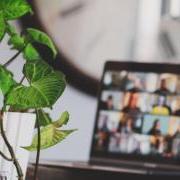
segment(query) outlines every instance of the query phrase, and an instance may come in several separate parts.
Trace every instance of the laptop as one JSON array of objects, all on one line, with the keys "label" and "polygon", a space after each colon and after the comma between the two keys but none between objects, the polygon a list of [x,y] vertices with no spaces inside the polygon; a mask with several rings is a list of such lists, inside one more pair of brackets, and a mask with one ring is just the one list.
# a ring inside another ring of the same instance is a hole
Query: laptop
[{"label": "laptop", "polygon": [[167,175],[176,175],[180,176],[180,65],[176,64],[141,63],[135,62],[125,62],[109,61],[105,64],[100,86],[98,100],[98,105],[91,146],[90,157],[90,161],[87,163],[74,162],[68,163],[51,162],[51,163],[43,161],[42,163],[51,165],[96,170],[101,170],[136,174]]},{"label": "laptop", "polygon": [[90,165],[99,165],[115,167],[123,167],[141,170],[145,170],[146,173],[155,173],[162,172],[166,173],[175,172],[180,170],[180,65],[176,64],[141,63],[133,62],[118,62],[108,61],[105,65],[98,98],[98,105],[91,148],[90,161]]}]

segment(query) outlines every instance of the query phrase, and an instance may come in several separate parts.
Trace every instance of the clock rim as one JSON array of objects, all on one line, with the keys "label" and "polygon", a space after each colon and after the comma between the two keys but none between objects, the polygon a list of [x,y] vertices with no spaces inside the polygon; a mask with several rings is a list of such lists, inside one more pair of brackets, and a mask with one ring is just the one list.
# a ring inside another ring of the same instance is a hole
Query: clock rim
[{"label": "clock rim", "polygon": [[[100,80],[94,78],[89,75],[86,74],[72,63],[69,58],[67,58],[64,54],[60,49],[61,48],[57,48],[58,53],[56,59],[52,62],[47,62],[51,65],[57,70],[59,70],[63,72],[63,73],[68,76],[66,78],[68,83],[77,89],[91,96],[97,96],[99,87],[99,84]],[[31,5],[34,12],[35,12],[33,16],[25,15],[25,16],[21,18],[20,24],[23,29],[30,27],[37,28],[47,33],[47,31],[41,20],[38,12],[36,8],[35,1],[33,0],[28,0],[29,4]],[[41,48],[37,50],[41,51],[40,52],[40,53],[44,51]]]}]

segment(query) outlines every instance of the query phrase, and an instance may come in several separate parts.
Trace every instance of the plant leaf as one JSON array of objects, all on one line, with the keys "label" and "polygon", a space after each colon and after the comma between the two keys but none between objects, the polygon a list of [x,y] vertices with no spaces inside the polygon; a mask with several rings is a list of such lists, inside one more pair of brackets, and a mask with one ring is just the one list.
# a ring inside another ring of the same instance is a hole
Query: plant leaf
[{"label": "plant leaf", "polygon": [[66,85],[65,77],[63,73],[53,71],[53,69],[46,63],[40,60],[39,61],[31,62],[26,63],[24,67],[23,71],[26,77],[30,84],[28,87],[23,85],[20,85],[15,88],[8,94],[7,101],[7,105],[11,105],[12,106],[16,109],[23,109],[35,108],[52,107],[52,106],[57,100],[60,97],[64,90]]},{"label": "plant leaf", "polygon": [[[25,75],[27,79],[30,83],[34,82],[48,75],[49,74],[54,72],[51,66],[50,66],[45,62],[41,60],[34,62],[27,62],[24,66],[23,72]],[[63,76],[62,74],[62,78],[64,78]]]},{"label": "plant leaf", "polygon": [[0,66],[0,88],[4,96],[5,95],[13,88],[11,87],[15,87],[13,86],[17,85],[13,78],[13,76],[10,71],[6,70],[3,66]]},{"label": "plant leaf", "polygon": [[0,42],[2,40],[5,34],[5,31],[6,27],[4,19],[3,14],[4,13],[0,12]]},{"label": "plant leaf", "polygon": [[6,24],[6,31],[8,34],[10,38],[9,37],[8,45],[12,45],[12,49],[22,50],[25,46],[25,41],[24,37],[19,35],[16,31],[15,27],[7,23]]},{"label": "plant leaf", "polygon": [[16,29],[16,28],[7,22],[6,23],[6,30],[10,37],[11,36],[17,34]]},{"label": "plant leaf", "polygon": [[23,53],[24,57],[27,61],[35,61],[41,59],[42,59],[40,55],[37,50],[33,47],[33,45],[29,43],[26,47]]},{"label": "plant leaf", "polygon": [[37,111],[37,117],[39,121],[41,127],[42,126],[46,126],[52,123],[52,119],[50,118],[49,114],[44,111],[45,110],[39,109]]},{"label": "plant leaf", "polygon": [[[48,125],[42,128],[40,132],[41,134],[41,144],[40,149],[43,150],[41,149],[46,149],[53,146],[57,144],[63,140],[69,135],[75,131],[76,130],[60,130],[56,128],[51,124],[49,125]],[[27,150],[33,152],[31,151],[36,151],[37,149],[38,142],[38,138],[37,133],[34,137],[31,145],[27,147],[22,147],[25,148]]]},{"label": "plant leaf", "polygon": [[24,38],[17,34],[15,34],[11,36],[8,42],[9,45],[13,45],[12,46],[13,49],[22,50],[23,49],[25,45]]},{"label": "plant leaf", "polygon": [[0,10],[3,11],[4,18],[7,20],[13,20],[18,18],[24,15],[29,12],[32,12],[30,5],[24,0],[0,0]]},{"label": "plant leaf", "polygon": [[41,44],[45,45],[51,49],[53,53],[53,54],[54,59],[57,54],[57,51],[54,44],[48,35],[43,32],[36,29],[30,28],[28,28],[27,31],[29,36],[32,41],[33,42],[37,42]]},{"label": "plant leaf", "polygon": [[54,122],[53,121],[54,126],[58,128],[62,126],[67,124],[69,120],[69,114],[66,110],[65,112],[63,112],[60,118],[58,119],[60,120],[58,120]]},{"label": "plant leaf", "polygon": [[34,61],[42,59],[40,55],[34,46],[29,42],[30,40],[25,36],[20,36],[16,31],[15,27],[7,23],[6,30],[8,34],[10,37],[9,42],[8,40],[8,44],[13,46],[13,49],[21,50],[22,51],[23,49],[23,53],[24,59],[25,59],[29,61]]},{"label": "plant leaf", "polygon": [[66,84],[64,77],[62,77],[59,73],[53,72],[35,82],[31,83],[29,87],[24,86],[20,85],[13,89],[8,95],[6,104],[11,106],[16,109],[26,110],[27,109],[31,108],[35,108],[52,107],[53,105],[61,95],[63,92],[65,88],[65,84]]}]

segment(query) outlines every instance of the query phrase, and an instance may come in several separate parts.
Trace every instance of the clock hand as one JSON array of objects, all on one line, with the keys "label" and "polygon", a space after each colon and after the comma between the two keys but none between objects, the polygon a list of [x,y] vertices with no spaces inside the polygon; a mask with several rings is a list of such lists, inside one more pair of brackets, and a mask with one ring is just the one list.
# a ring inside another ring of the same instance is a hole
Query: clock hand
[{"label": "clock hand", "polygon": [[73,14],[75,14],[79,12],[85,7],[86,3],[84,2],[79,2],[79,3],[74,5],[67,9],[61,11],[60,14],[61,17],[65,18],[72,15]]}]

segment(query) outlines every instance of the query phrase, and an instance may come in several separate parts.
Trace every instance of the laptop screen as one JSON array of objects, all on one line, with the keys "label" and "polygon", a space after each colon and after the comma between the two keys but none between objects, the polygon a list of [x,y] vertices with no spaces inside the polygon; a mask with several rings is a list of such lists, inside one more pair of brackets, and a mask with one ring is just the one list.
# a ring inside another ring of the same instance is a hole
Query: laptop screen
[{"label": "laptop screen", "polygon": [[164,160],[178,161],[180,158],[180,75],[171,69],[172,72],[167,72],[164,70],[159,71],[155,64],[153,69],[152,63],[150,69],[143,68],[143,65],[139,64],[141,70],[134,68],[128,68],[128,63],[126,68],[106,68],[103,76],[101,90],[99,100],[99,104],[96,121],[95,129],[93,137],[93,153],[107,155],[116,155],[116,158],[121,157],[148,158],[152,160]]}]

